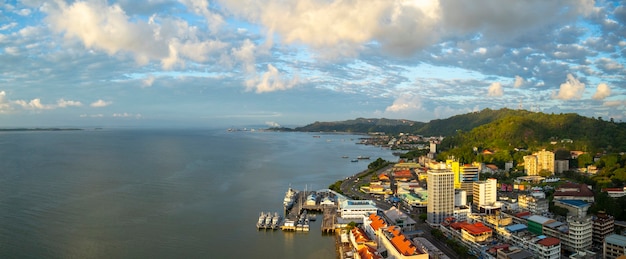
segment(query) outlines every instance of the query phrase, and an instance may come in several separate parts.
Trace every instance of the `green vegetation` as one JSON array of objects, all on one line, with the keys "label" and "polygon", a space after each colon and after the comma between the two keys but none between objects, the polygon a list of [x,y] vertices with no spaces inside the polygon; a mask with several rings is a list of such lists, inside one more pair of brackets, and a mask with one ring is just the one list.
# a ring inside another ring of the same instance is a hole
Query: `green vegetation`
[{"label": "green vegetation", "polygon": [[329,189],[341,194],[343,194],[343,193],[340,188],[342,183],[343,183],[343,180],[339,180],[332,184],[328,187]]}]

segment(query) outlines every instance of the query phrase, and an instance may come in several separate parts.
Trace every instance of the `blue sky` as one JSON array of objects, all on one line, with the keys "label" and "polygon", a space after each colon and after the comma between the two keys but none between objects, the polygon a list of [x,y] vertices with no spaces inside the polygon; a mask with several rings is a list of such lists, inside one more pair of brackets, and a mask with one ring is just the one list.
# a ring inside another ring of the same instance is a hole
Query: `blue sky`
[{"label": "blue sky", "polygon": [[585,116],[626,121],[626,69],[626,1],[556,0],[499,1],[485,0],[245,0],[51,1],[26,0],[0,2],[0,127],[45,126],[127,126],[226,127],[255,124],[294,126],[314,122],[352,119],[357,117],[409,119],[423,122],[484,109],[519,108],[550,113],[578,113]]}]

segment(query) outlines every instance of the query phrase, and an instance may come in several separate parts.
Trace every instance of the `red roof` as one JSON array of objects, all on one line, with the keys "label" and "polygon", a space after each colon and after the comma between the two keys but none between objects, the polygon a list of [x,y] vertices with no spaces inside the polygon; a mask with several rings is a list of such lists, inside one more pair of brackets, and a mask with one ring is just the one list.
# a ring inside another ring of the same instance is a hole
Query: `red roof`
[{"label": "red roof", "polygon": [[548,237],[536,242],[544,246],[550,247],[548,246],[558,245],[560,242],[560,240],[556,238],[552,237]]},{"label": "red roof", "polygon": [[531,214],[531,212],[527,211],[523,211],[525,212],[522,212],[515,214],[515,216],[521,218],[525,216],[530,216]]},{"label": "red roof", "polygon": [[565,183],[558,187],[554,194],[555,197],[565,196],[586,197],[594,197],[594,195],[592,191],[588,188],[586,184],[566,183]]},{"label": "red roof", "polygon": [[412,177],[410,170],[398,170],[393,173],[395,177],[405,178],[409,178]]},{"label": "red roof", "polygon": [[478,235],[484,233],[488,233],[492,232],[492,229],[486,226],[479,222],[472,224],[467,223],[461,227],[468,232],[472,235]]},{"label": "red roof", "polygon": [[604,192],[624,192],[624,189],[622,188],[602,188],[601,191]]}]

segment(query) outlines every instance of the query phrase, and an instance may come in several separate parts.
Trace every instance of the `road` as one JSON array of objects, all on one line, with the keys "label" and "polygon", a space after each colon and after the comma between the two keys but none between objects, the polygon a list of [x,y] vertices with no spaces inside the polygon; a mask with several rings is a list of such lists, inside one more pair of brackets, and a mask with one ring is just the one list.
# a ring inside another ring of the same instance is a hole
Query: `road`
[{"label": "road", "polygon": [[[368,173],[368,169],[346,178],[341,184],[340,188],[344,195],[356,199],[361,199],[372,200],[376,203],[377,207],[383,210],[387,210],[394,205],[388,202],[383,199],[379,200],[369,194],[364,193],[359,190],[359,187],[368,183],[370,178],[371,177],[363,177]],[[416,228],[423,231],[423,237],[430,241],[435,246],[449,257],[456,259],[460,259],[461,257],[457,255],[455,251],[444,242],[432,236],[431,232],[432,228],[427,224],[423,222],[418,218],[418,214],[411,210],[410,216],[417,222]],[[391,168],[392,164],[377,171],[376,173],[379,174]]]}]

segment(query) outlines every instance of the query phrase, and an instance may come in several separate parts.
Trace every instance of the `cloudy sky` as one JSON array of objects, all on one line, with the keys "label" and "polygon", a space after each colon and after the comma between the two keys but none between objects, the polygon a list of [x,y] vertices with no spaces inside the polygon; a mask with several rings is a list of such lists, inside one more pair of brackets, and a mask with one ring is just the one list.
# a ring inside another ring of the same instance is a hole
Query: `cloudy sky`
[{"label": "cloudy sky", "polygon": [[424,121],[485,109],[519,108],[550,113],[578,113],[585,116],[626,121],[626,1],[556,0],[495,1],[491,0],[194,0],[47,1],[27,0],[0,2],[0,127],[41,126],[231,126],[255,124],[294,126],[312,122],[352,119],[357,117],[406,119]]}]

